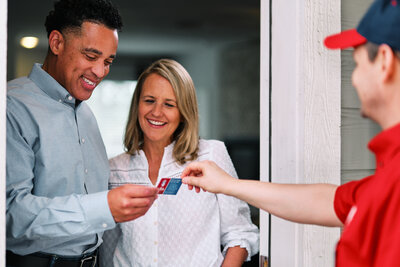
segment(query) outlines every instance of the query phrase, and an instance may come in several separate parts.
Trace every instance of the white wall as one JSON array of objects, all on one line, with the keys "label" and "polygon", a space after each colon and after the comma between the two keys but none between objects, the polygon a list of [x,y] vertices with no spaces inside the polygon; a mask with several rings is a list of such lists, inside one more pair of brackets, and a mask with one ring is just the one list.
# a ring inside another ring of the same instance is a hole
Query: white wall
[{"label": "white wall", "polygon": [[7,1],[0,1],[0,69],[0,193],[1,191],[0,198],[0,266],[5,266],[5,198],[5,155],[6,125],[5,120],[6,98],[6,67],[7,57],[6,53],[7,49]]}]

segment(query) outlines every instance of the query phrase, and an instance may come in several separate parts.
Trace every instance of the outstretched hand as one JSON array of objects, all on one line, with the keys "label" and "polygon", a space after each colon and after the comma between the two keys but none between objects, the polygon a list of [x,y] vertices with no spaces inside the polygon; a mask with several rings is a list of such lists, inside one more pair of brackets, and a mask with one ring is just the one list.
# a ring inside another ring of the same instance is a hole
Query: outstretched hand
[{"label": "outstretched hand", "polygon": [[206,191],[214,193],[223,193],[225,188],[228,186],[229,182],[233,181],[235,179],[221,169],[217,164],[211,161],[202,161],[198,162],[194,162],[188,165],[182,173],[181,177],[184,184],[188,184],[188,188],[192,191],[193,186],[198,194],[200,192],[200,188]]},{"label": "outstretched hand", "polygon": [[114,218],[115,222],[124,222],[128,221],[133,220],[145,214],[151,206],[157,197],[158,190],[156,187],[152,187],[140,185],[127,184],[122,186],[111,189],[108,193],[108,201],[111,213]]}]

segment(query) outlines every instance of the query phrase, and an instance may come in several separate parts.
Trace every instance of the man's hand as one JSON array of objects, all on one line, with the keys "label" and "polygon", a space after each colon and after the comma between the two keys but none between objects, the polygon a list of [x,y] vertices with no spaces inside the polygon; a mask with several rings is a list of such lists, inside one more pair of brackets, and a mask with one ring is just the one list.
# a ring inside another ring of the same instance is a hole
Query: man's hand
[{"label": "man's hand", "polygon": [[152,204],[157,197],[158,189],[154,187],[145,186],[139,185],[127,184],[125,185],[111,189],[108,194],[108,203],[113,217],[116,222],[124,222],[133,220],[145,214]]},{"label": "man's hand", "polygon": [[195,187],[196,192],[200,192],[201,187],[204,191],[208,191],[214,193],[224,193],[224,189],[228,186],[230,182],[234,181],[235,179],[221,169],[218,165],[211,161],[203,161],[199,162],[194,162],[188,165],[183,172],[181,176],[183,183],[188,184],[189,189],[191,190]]}]

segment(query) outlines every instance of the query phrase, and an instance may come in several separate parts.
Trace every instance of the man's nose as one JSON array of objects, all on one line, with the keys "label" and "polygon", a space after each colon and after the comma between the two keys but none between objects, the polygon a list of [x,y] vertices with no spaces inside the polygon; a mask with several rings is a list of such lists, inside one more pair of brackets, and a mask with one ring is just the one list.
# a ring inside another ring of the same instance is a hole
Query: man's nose
[{"label": "man's nose", "polygon": [[108,73],[108,66],[105,65],[101,62],[96,62],[92,67],[92,71],[97,77],[97,78],[101,79],[105,77]]}]

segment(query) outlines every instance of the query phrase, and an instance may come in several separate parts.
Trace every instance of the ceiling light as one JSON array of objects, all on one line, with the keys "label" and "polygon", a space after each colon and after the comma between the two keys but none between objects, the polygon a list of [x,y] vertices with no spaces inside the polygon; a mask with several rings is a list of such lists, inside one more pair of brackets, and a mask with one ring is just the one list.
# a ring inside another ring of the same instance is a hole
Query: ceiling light
[{"label": "ceiling light", "polygon": [[38,38],[34,37],[23,37],[20,41],[21,46],[25,47],[23,48],[31,49],[37,46],[39,41]]}]

